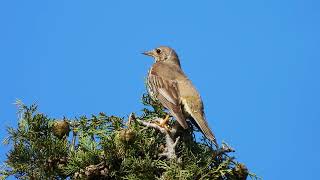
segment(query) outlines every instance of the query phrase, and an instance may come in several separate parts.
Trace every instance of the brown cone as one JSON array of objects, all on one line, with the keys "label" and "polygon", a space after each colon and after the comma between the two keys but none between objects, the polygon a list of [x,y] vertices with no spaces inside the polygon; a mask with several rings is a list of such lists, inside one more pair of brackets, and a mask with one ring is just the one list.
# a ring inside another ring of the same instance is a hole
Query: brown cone
[{"label": "brown cone", "polygon": [[64,120],[62,121],[58,121],[54,122],[52,129],[53,130],[53,134],[60,139],[64,137],[64,136],[68,136],[70,131],[70,127],[68,121]]}]

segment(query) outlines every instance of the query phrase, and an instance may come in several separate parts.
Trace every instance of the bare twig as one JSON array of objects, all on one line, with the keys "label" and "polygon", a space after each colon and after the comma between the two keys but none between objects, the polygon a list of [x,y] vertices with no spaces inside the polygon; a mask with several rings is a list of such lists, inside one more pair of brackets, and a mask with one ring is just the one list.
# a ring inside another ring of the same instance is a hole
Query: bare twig
[{"label": "bare twig", "polygon": [[175,148],[180,138],[181,137],[177,137],[175,141],[173,141],[173,140],[167,132],[166,137],[166,146],[164,152],[159,155],[162,156],[169,158],[167,159],[175,159],[177,158],[175,150]]},{"label": "bare twig", "polygon": [[214,154],[215,157],[222,156],[220,155],[228,153],[232,152],[235,152],[235,150],[227,144],[225,143],[223,143],[221,148],[217,149]]},{"label": "bare twig", "polygon": [[127,125],[129,128],[131,124],[135,119],[135,114],[134,113],[130,113],[127,124]]}]

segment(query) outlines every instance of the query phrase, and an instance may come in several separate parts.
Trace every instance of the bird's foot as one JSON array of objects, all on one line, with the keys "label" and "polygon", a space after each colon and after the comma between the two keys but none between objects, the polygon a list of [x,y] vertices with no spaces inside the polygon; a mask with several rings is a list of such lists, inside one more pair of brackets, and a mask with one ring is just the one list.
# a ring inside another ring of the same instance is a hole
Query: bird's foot
[{"label": "bird's foot", "polygon": [[168,123],[169,121],[170,116],[169,115],[165,115],[167,116],[163,119],[160,119],[158,123],[156,124],[158,125],[162,128],[167,129],[165,130],[170,131]]}]

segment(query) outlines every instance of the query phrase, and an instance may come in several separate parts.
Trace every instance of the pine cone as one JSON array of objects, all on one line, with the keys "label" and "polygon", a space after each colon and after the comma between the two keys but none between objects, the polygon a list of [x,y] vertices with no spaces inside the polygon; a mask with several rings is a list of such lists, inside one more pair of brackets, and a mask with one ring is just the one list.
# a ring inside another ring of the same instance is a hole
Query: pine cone
[{"label": "pine cone", "polygon": [[68,136],[70,131],[70,129],[69,122],[65,120],[61,121],[58,121],[54,122],[52,130],[53,130],[53,134],[60,139],[64,137],[64,136]]},{"label": "pine cone", "polygon": [[119,132],[120,140],[124,142],[131,142],[135,137],[135,132],[130,129],[124,129]]}]

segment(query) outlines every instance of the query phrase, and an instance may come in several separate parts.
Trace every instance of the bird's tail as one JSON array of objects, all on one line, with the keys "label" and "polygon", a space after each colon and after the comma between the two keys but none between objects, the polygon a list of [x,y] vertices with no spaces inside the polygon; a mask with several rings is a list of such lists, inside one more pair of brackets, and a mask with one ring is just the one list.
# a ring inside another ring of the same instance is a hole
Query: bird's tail
[{"label": "bird's tail", "polygon": [[214,134],[213,133],[209,127],[207,122],[205,118],[202,114],[198,113],[194,113],[192,116],[194,119],[196,123],[202,132],[216,147],[217,148],[218,148],[218,144]]}]

